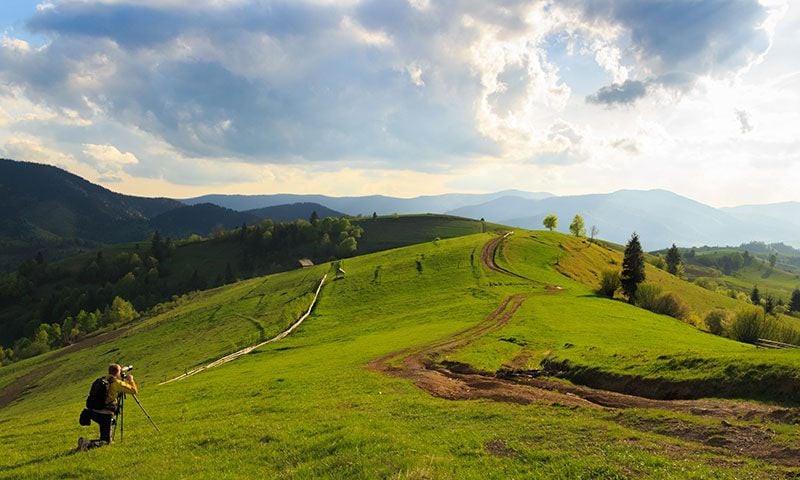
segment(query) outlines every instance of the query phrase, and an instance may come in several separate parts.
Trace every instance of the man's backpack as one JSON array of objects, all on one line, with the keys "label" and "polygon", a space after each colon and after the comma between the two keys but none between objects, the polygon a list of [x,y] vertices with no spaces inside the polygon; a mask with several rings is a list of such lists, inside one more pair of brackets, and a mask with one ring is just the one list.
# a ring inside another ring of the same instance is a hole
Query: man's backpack
[{"label": "man's backpack", "polygon": [[111,381],[108,377],[104,376],[96,379],[92,384],[86,400],[86,408],[93,410],[100,410],[108,408],[106,401]]}]

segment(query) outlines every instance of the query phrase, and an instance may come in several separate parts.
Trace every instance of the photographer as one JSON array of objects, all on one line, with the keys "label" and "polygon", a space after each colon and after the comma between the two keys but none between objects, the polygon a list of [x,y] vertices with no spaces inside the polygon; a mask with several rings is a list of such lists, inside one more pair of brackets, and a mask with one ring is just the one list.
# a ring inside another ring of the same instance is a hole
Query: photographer
[{"label": "photographer", "polygon": [[100,440],[89,440],[82,437],[78,439],[78,450],[84,451],[88,449],[103,446],[111,443],[114,418],[118,411],[119,403],[119,397],[125,393],[135,395],[139,391],[132,375],[128,374],[123,375],[123,370],[121,366],[117,364],[111,364],[108,369],[108,374],[105,378],[101,377],[98,381],[105,379],[107,386],[103,408],[94,408],[90,410],[91,420],[99,424]]}]

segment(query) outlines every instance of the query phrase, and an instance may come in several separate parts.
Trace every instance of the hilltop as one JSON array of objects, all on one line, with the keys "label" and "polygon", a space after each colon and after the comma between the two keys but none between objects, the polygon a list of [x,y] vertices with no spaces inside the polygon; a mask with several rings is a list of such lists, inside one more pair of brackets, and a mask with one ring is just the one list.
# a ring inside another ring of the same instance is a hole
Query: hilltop
[{"label": "hilltop", "polygon": [[[1,478],[92,477],[111,463],[137,472],[137,478],[241,476],[483,478],[487,476],[545,478],[773,478],[791,473],[798,465],[797,409],[792,404],[800,390],[800,351],[763,350],[704,332],[691,323],[594,295],[598,273],[620,259],[617,251],[556,233],[519,231],[505,240],[486,232],[345,259],[345,278],[328,278],[310,317],[290,337],[264,346],[232,362],[173,383],[159,383],[279,332],[310,305],[312,293],[331,265],[261,277],[180,298],[149,316],[102,338],[2,368],[0,423],[15,426],[4,430],[0,452]],[[163,432],[157,435],[133,403],[127,407],[124,444],[75,456],[67,453],[82,430],[74,423],[90,381],[110,360],[134,364],[141,389],[140,398]],[[747,304],[693,285],[648,266],[648,279],[680,294],[696,315],[713,306],[736,310]],[[701,397],[767,399],[771,404]]]}]

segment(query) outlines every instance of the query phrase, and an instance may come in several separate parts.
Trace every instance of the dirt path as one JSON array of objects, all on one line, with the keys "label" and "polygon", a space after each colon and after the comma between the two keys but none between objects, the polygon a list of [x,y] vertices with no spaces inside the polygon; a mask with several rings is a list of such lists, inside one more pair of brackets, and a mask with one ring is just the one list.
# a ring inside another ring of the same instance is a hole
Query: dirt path
[{"label": "dirt path", "polygon": [[[800,409],[788,409],[747,402],[719,400],[657,400],[576,385],[547,378],[519,377],[507,378],[475,371],[468,366],[438,361],[447,353],[464,346],[478,337],[506,325],[528,296],[519,293],[503,300],[500,306],[477,325],[440,341],[395,352],[372,361],[367,365],[371,370],[411,380],[420,388],[437,397],[455,400],[485,399],[523,404],[541,402],[607,410],[636,408],[665,410],[721,419],[720,423],[711,427],[674,419],[646,420],[620,413],[616,418],[619,423],[638,430],[652,432],[701,444],[710,448],[721,448],[737,455],[759,459],[786,466],[800,466],[800,450],[774,443],[775,432],[762,425],[734,425],[726,420],[790,423],[800,423]],[[494,259],[498,248],[509,234],[490,241],[484,246],[481,257],[485,266],[491,270],[518,278],[525,278],[496,265]]]},{"label": "dirt path", "polygon": [[523,276],[499,266],[496,262],[496,256],[500,246],[504,240],[514,233],[512,232],[506,232],[503,236],[495,238],[486,243],[483,248],[481,254],[481,261],[485,267],[492,271],[517,278],[534,281]]}]

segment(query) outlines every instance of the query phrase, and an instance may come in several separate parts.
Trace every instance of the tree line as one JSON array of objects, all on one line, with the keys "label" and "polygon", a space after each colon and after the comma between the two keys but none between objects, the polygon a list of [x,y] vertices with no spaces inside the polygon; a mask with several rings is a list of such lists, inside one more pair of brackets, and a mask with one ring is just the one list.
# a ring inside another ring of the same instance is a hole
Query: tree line
[{"label": "tree line", "polygon": [[[297,257],[307,257],[319,262],[349,257],[356,253],[362,229],[345,218],[319,218],[315,211],[309,220],[276,223],[269,220],[229,230],[217,230],[210,238],[204,239],[196,235],[176,242],[155,232],[148,243],[135,245],[111,255],[100,249],[76,268],[66,268],[63,264],[49,265],[41,254],[19,265],[16,271],[0,277],[0,317],[9,346],[0,346],[0,364],[18,360],[75,342],[102,328],[118,326],[137,317],[160,303],[174,299],[188,292],[227,284],[242,279],[294,268]],[[181,254],[183,248],[191,245],[202,252],[217,246],[214,252],[225,252],[224,266],[215,270],[202,266],[202,255]]]}]

